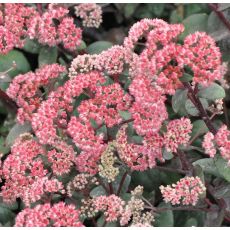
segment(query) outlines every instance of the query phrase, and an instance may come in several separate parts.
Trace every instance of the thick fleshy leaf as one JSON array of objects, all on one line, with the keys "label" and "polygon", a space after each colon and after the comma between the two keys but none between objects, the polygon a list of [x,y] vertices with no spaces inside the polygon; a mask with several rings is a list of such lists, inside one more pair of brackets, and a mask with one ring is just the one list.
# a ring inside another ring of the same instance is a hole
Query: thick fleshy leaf
[{"label": "thick fleshy leaf", "polygon": [[[173,211],[172,210],[169,210],[161,212],[156,216],[155,220],[154,225],[154,226],[159,227],[173,227],[174,225]],[[168,204],[162,202],[157,206],[160,208],[167,207],[165,208],[170,208],[171,206],[172,205]]]},{"label": "thick fleshy leaf", "polygon": [[193,33],[197,31],[206,31],[207,29],[207,25],[208,15],[203,13],[199,13],[201,14],[195,14],[191,15],[185,19],[183,21],[184,27],[185,25],[185,30],[181,36],[179,37],[182,39],[183,39],[188,35]]},{"label": "thick fleshy leaf", "polygon": [[16,66],[14,70],[12,70],[8,73],[9,75],[9,76],[13,77],[19,74],[22,74],[27,72],[30,71],[31,68],[29,63],[23,53],[17,50],[13,50],[11,51],[5,55],[0,55],[0,64],[1,62],[0,68],[0,72],[4,72],[8,70],[12,67],[14,61],[16,64]]},{"label": "thick fleshy leaf", "polygon": [[105,41],[98,41],[96,42],[95,42],[90,45],[86,48],[86,52],[89,54],[99,54],[103,51],[108,49],[112,47],[113,44],[111,42]]},{"label": "thick fleshy leaf", "polygon": [[172,101],[172,107],[174,111],[175,112],[177,113],[181,111],[182,112],[186,113],[185,107],[185,103],[187,99],[187,93],[188,91],[186,90],[178,89],[174,95],[173,94]]},{"label": "thick fleshy leaf", "polygon": [[[189,98],[185,103],[185,106],[186,110],[188,113],[189,114],[193,116],[197,116],[199,115],[199,111],[198,110]],[[204,98],[200,98],[201,104],[203,105],[204,109],[207,109],[209,105],[207,100]]]},{"label": "thick fleshy leaf", "polygon": [[100,185],[91,190],[90,195],[92,198],[95,197],[101,196],[102,195],[106,195],[106,192],[104,188]]},{"label": "thick fleshy leaf", "polygon": [[14,142],[21,134],[30,132],[31,130],[31,125],[27,122],[22,125],[18,124],[18,123],[14,125],[12,129],[10,131],[6,139],[6,146],[11,146],[15,143]]},{"label": "thick fleshy leaf", "polygon": [[42,47],[39,53],[38,61],[39,65],[39,67],[43,66],[43,65],[56,63],[57,59],[58,53],[57,47]]},{"label": "thick fleshy leaf", "polygon": [[209,87],[203,88],[200,90],[199,89],[198,95],[199,97],[209,99],[207,100],[211,100],[213,101],[217,99],[221,99],[225,97],[225,90],[219,85],[215,83],[212,83]]}]

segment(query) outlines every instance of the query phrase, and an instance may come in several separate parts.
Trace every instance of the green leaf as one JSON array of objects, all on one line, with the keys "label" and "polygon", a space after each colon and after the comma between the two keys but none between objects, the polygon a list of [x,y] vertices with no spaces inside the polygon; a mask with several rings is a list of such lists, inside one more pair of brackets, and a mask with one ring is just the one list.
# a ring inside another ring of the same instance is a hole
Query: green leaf
[{"label": "green leaf", "polygon": [[193,227],[196,226],[194,227],[198,226],[198,223],[196,219],[192,217],[193,218],[190,218],[186,221],[185,226],[186,227]]},{"label": "green leaf", "polygon": [[202,168],[205,173],[208,173],[215,176],[220,177],[224,179],[229,182],[230,182],[230,168],[227,163],[227,161],[223,159],[220,155],[217,155],[213,158],[206,158],[198,160],[193,163],[194,166],[198,165]]},{"label": "green leaf", "polygon": [[177,10],[173,10],[170,16],[170,20],[169,18],[170,22],[170,23],[174,24],[177,23],[181,23],[183,19],[178,13]]},{"label": "green leaf", "polygon": [[14,61],[16,64],[16,68],[8,73],[9,75],[9,76],[13,77],[19,74],[22,74],[27,72],[30,71],[31,68],[29,63],[26,58],[22,52],[15,50],[13,50],[11,51],[5,55],[0,55],[0,72],[4,72],[8,70],[12,67]]},{"label": "green leaf", "polygon": [[220,186],[219,186],[215,189],[213,195],[214,193],[214,195],[217,199],[226,198],[230,198],[230,184],[228,183],[225,184]]},{"label": "green leaf", "polygon": [[37,41],[29,39],[30,38],[27,38],[24,46],[23,49],[24,50],[30,53],[37,54],[39,53],[40,49],[40,45]]},{"label": "green leaf", "polygon": [[56,46],[54,47],[50,47],[44,46],[46,47],[42,47],[39,53],[38,59],[39,67],[43,66],[43,65],[56,63],[58,54],[58,51]]},{"label": "green leaf", "polygon": [[[166,211],[160,212],[158,216],[156,216],[154,226],[159,227],[173,227],[174,225],[174,219],[172,210],[168,210]],[[169,204],[167,204],[163,202],[159,204],[158,207],[164,207],[169,208],[172,206]]]},{"label": "green leaf", "polygon": [[196,4],[198,3],[193,4],[189,3],[191,4],[186,4],[184,5],[185,11],[185,13],[186,17],[191,16],[189,15],[200,13],[202,10],[201,4]]},{"label": "green leaf", "polygon": [[86,49],[87,46],[85,42],[82,40],[79,46],[77,46],[77,51],[81,51]]},{"label": "green leaf", "polygon": [[[219,41],[226,38],[227,39],[229,39],[229,33],[228,29],[227,29],[225,24],[220,19],[215,12],[211,12],[211,13],[208,18],[207,26],[207,30],[210,35],[217,41]],[[222,12],[224,16],[227,20],[230,20],[230,17],[229,10],[227,9],[223,11]]]},{"label": "green leaf", "polygon": [[184,20],[183,19],[183,23],[185,27],[185,31],[181,34],[180,38],[183,40],[186,36],[193,33],[197,31],[206,31],[207,25],[208,15],[206,14],[203,13],[199,14],[194,14],[188,17]]},{"label": "green leaf", "polygon": [[229,182],[230,182],[230,165],[229,167],[228,162],[219,155],[216,155],[214,159],[214,163],[216,167],[218,170],[218,171],[223,178]]},{"label": "green leaf", "polygon": [[220,227],[222,224],[225,214],[225,209],[223,208],[219,210],[217,209],[219,209],[217,205],[211,205],[210,209],[213,209],[217,211],[207,212],[206,219],[204,225],[206,227]]},{"label": "green leaf", "polygon": [[106,50],[112,47],[113,44],[111,42],[105,41],[98,41],[96,42],[95,42],[90,45],[86,48],[86,53],[91,54],[100,54],[101,52]]},{"label": "green leaf", "polygon": [[131,141],[136,144],[142,144],[143,140],[143,137],[137,135],[133,135],[135,136],[130,137]]},{"label": "green leaf", "polygon": [[198,95],[199,97],[208,99],[209,100],[215,101],[217,99],[221,99],[225,97],[225,90],[219,85],[215,83],[212,83],[209,87],[203,88],[200,90],[199,89]]},{"label": "green leaf", "polygon": [[[195,106],[190,99],[188,99],[185,104],[186,111],[189,112],[187,113],[193,116],[198,116],[199,114],[199,112]],[[203,105],[204,109],[207,109],[209,105],[208,104],[207,100],[203,98],[200,98],[201,104]]]},{"label": "green leaf", "polygon": [[131,118],[131,114],[127,111],[122,111],[120,110],[118,111],[121,117],[125,120],[127,120]]},{"label": "green leaf", "polygon": [[90,195],[92,198],[104,195],[106,195],[106,192],[104,188],[102,188],[104,187],[100,185],[96,187],[91,190]]},{"label": "green leaf", "polygon": [[178,79],[182,82],[188,82],[192,80],[193,78],[193,76],[189,74],[185,73],[184,73],[182,77],[181,77]]},{"label": "green leaf", "polygon": [[204,172],[218,177],[222,177],[221,176],[216,166],[213,158],[204,158],[199,160],[198,160],[194,162],[193,163],[194,166],[198,165],[202,168]]},{"label": "green leaf", "polygon": [[175,156],[171,153],[173,152],[168,152],[164,147],[163,152],[162,154],[164,159],[166,160],[170,160]]},{"label": "green leaf", "polygon": [[0,199],[0,207],[6,208],[12,210],[17,210],[18,209],[18,205],[17,201],[16,201],[12,203],[11,203],[7,204],[9,203],[4,203],[2,197]]},{"label": "green leaf", "polygon": [[151,4],[151,9],[154,14],[154,15],[159,16],[161,16],[164,11],[165,5],[164,3],[153,3],[155,4]]},{"label": "green leaf", "polygon": [[6,138],[6,144],[7,146],[11,146],[13,145],[15,140],[22,134],[24,133],[28,133],[31,132],[32,129],[30,123],[25,122],[23,125],[18,124],[18,123],[14,125],[12,129],[10,131]]},{"label": "green leaf", "polygon": [[191,136],[194,137],[194,135],[196,135],[198,133],[201,135],[208,132],[209,130],[206,125],[204,121],[202,120],[198,120],[194,121],[192,125],[193,125],[192,132]]},{"label": "green leaf", "polygon": [[137,10],[136,10],[134,15],[135,17],[140,19],[143,18],[151,18],[153,16],[151,11],[149,5],[153,5],[151,4],[145,4],[147,5],[142,5],[142,6],[137,8]]},{"label": "green leaf", "polygon": [[[131,176],[128,174],[127,174],[123,183],[122,188],[120,193],[121,195],[126,193],[129,187],[131,180]],[[125,172],[120,172],[116,179],[112,184],[115,191],[117,192],[120,186],[121,181],[123,176]]]},{"label": "green leaf", "polygon": [[124,14],[126,18],[130,18],[132,16],[139,4],[129,3],[125,4],[124,5],[124,9],[123,7]]},{"label": "green leaf", "polygon": [[178,89],[174,95],[173,94],[172,101],[172,107],[174,111],[174,112],[179,113],[177,112],[181,111],[186,113],[185,108],[185,103],[187,99],[187,90]]},{"label": "green leaf", "polygon": [[10,222],[14,219],[15,215],[10,209],[0,206],[0,223],[5,224],[10,221]]}]

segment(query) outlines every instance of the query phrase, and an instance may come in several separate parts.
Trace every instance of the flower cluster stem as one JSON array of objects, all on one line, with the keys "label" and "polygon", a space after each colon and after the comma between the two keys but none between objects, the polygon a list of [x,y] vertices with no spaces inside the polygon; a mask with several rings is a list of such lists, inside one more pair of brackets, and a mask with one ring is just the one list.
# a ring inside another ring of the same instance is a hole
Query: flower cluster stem
[{"label": "flower cluster stem", "polygon": [[187,83],[183,83],[185,88],[188,90],[188,96],[190,100],[191,100],[194,105],[198,110],[202,119],[205,123],[210,131],[211,132],[215,135],[217,132],[217,131],[214,127],[208,115],[201,102],[195,93],[190,84],[190,83],[185,82]]}]

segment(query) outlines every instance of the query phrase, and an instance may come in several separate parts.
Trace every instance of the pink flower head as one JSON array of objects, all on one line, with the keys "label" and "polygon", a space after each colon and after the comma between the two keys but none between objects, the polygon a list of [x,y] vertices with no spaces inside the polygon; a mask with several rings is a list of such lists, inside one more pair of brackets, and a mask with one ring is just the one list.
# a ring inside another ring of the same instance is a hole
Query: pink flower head
[{"label": "pink flower head", "polygon": [[230,142],[229,138],[230,136],[230,131],[228,130],[226,125],[222,125],[222,127],[220,128],[215,136],[215,140],[218,147],[219,147],[220,153],[223,158],[228,161],[228,162],[230,166]]},{"label": "pink flower head", "polygon": [[164,135],[164,143],[166,147],[167,151],[169,151],[176,152],[180,144],[181,145],[186,145],[189,141],[190,137],[189,133],[191,133],[192,129],[192,125],[190,120],[186,118],[182,117],[181,119],[178,119],[170,121],[167,126],[167,131]]},{"label": "pink flower head", "polygon": [[102,22],[102,10],[100,6],[94,3],[83,3],[76,6],[75,7],[75,12],[76,16],[80,17],[83,21],[83,26],[88,27],[94,27],[98,28]]},{"label": "pink flower head", "polygon": [[36,111],[40,105],[42,98],[40,87],[43,87],[49,84],[50,80],[55,79],[59,77],[61,73],[65,72],[65,67],[57,64],[52,64],[50,65],[45,65],[38,69],[37,69],[35,73],[29,72],[22,75],[18,75],[15,77],[7,90],[7,93],[9,97],[16,101],[17,105],[20,107],[18,111],[17,118],[20,123],[24,123],[26,121],[31,121],[32,116]]},{"label": "pink flower head", "polygon": [[119,197],[115,195],[111,195],[107,197],[105,196],[99,196],[94,198],[93,201],[93,205],[97,212],[98,211],[103,211],[105,215],[106,219],[106,221],[110,222],[117,221],[120,216],[122,215],[123,211],[123,207],[125,203]]},{"label": "pink flower head", "polygon": [[98,125],[102,124],[103,122],[109,127],[111,127],[117,124],[123,120],[119,114],[119,110],[126,110],[130,107],[131,97],[127,94],[125,94],[123,90],[119,84],[115,83],[110,85],[104,86],[98,86],[96,90],[96,92],[93,98],[88,100],[83,101],[78,108],[80,115],[79,114],[80,119],[86,122],[91,119],[95,120]]},{"label": "pink flower head", "polygon": [[52,207],[50,204],[38,205],[34,208],[27,208],[25,209],[17,215],[16,220],[15,227],[46,227],[50,226],[57,227],[83,227],[83,224],[80,222],[79,217],[79,211],[75,209],[76,208],[72,205],[67,205],[63,202],[58,202],[60,203],[54,204]]},{"label": "pink flower head", "polygon": [[172,185],[172,186],[167,185],[166,187],[160,185],[160,189],[165,202],[169,202],[174,205],[182,203],[184,205],[194,205],[198,202],[199,196],[200,195],[204,193],[206,189],[201,180],[199,177],[187,177],[180,179],[177,183]]},{"label": "pink flower head", "polygon": [[73,21],[73,18],[71,18],[65,17],[61,22],[58,27],[58,34],[60,39],[64,45],[65,48],[71,50],[75,50],[77,46],[79,46],[81,42],[82,31],[81,29],[76,27]]},{"label": "pink flower head", "polygon": [[204,32],[197,32],[187,36],[184,41],[184,48],[185,48],[184,52],[180,54],[183,59],[185,65],[188,65],[192,70],[194,74],[193,82],[200,83],[204,85],[208,85],[214,81],[219,80],[223,77],[221,61],[221,54],[219,49],[216,45],[214,39],[212,38]]},{"label": "pink flower head", "polygon": [[203,144],[202,142],[202,146],[205,150],[205,153],[209,155],[209,156],[213,158],[214,157],[216,153],[216,149],[214,143],[214,139],[215,139],[213,134],[210,132],[209,132],[205,134]]},{"label": "pink flower head", "polygon": [[107,50],[102,52],[96,59],[96,66],[99,70],[104,71],[110,75],[118,75],[122,73],[123,72],[125,57],[125,52],[126,52],[125,48],[121,46],[116,45],[111,48]]},{"label": "pink flower head", "polygon": [[162,152],[162,144],[163,144],[162,140],[160,136],[156,134],[154,135],[150,138],[145,137],[147,138],[144,140],[144,145],[137,145],[132,143],[128,143],[127,139],[126,130],[127,126],[123,126],[118,132],[117,134],[116,145],[119,156],[132,170],[136,170],[143,171],[147,169],[148,168],[153,168],[156,164],[156,159],[163,161]]}]

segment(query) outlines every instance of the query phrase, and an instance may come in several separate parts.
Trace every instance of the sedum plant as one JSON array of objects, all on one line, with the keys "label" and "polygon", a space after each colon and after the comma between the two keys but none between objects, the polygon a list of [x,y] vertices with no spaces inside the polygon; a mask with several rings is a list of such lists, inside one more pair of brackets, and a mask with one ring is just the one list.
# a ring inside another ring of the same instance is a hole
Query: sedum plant
[{"label": "sedum plant", "polygon": [[[34,6],[19,4],[1,4],[0,49],[1,54],[8,54],[14,47],[22,48],[28,45],[28,41],[39,44],[48,50],[40,59],[39,67],[34,71],[18,74],[13,78],[5,92],[1,91],[8,105],[17,111],[17,124],[21,129],[13,140],[9,151],[1,156],[1,191],[2,203],[7,207],[14,204],[21,204],[14,212],[15,216],[14,226],[160,226],[162,218],[172,218],[174,212],[182,210],[209,215],[216,212],[218,208],[225,208],[223,218],[229,219],[224,199],[217,196],[212,184],[212,177],[221,178],[222,183],[229,182],[230,146],[228,126],[217,118],[223,113],[223,101],[226,84],[224,77],[227,70],[226,64],[222,62],[221,53],[213,38],[204,32],[195,32],[183,37],[184,28],[183,24],[170,24],[161,19],[143,19],[133,24],[122,44],[104,47],[95,52],[82,46],[84,28],[77,26],[76,18],[80,18],[84,27],[99,27],[102,20],[102,8],[95,4],[79,4],[74,7],[75,15],[71,14],[66,4],[49,4],[45,7],[41,4]],[[58,50],[64,57],[58,61],[44,63],[46,55],[52,54],[52,48]],[[146,185],[148,179],[150,184]]]}]

